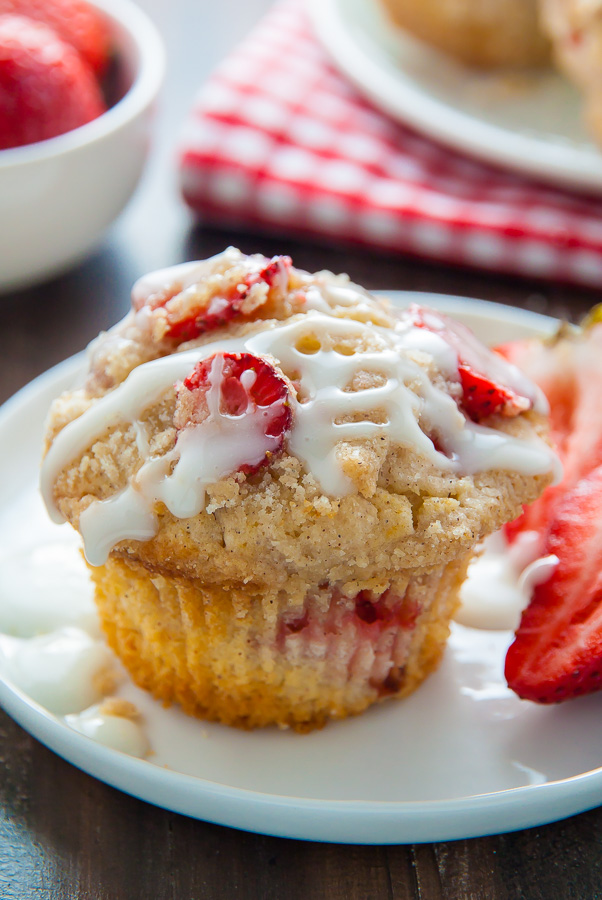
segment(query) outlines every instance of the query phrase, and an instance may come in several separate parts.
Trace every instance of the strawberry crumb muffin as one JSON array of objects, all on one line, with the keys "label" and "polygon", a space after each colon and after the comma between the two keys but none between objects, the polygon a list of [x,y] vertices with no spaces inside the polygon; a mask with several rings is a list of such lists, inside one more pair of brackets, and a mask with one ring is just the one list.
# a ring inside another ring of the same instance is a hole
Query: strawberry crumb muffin
[{"label": "strawberry crumb muffin", "polygon": [[402,314],[339,275],[300,272],[287,257],[245,256],[232,247],[216,257],[155,273],[134,285],[132,310],[125,320],[91,345],[89,373],[84,387],[58,398],[50,412],[42,477],[43,496],[56,521],[68,520],[81,533],[96,589],[96,601],[108,640],[138,683],[166,702],[177,701],[190,714],[246,728],[274,724],[304,731],[361,711],[382,698],[407,695],[436,667],[444,647],[459,588],[476,542],[519,514],[551,481],[554,458],[546,442],[546,409],[539,393],[515,368],[480,345],[468,330],[437,313],[417,306]]}]

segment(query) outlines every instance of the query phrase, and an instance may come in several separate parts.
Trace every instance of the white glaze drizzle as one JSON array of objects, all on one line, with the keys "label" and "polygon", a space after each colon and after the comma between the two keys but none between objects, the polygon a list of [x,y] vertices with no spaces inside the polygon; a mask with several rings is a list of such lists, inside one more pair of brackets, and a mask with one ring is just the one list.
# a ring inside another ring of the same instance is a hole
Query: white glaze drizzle
[{"label": "white glaze drizzle", "polygon": [[[80,516],[80,529],[85,542],[87,559],[93,565],[102,565],[114,545],[123,539],[148,540],[157,532],[157,520],[153,510],[156,503],[161,501],[178,519],[196,516],[204,508],[206,488],[247,464],[253,466],[260,463],[268,452],[277,450],[279,439],[265,432],[284,402],[272,404],[269,408],[254,407],[250,402],[247,410],[239,415],[227,415],[220,410],[220,388],[224,358],[218,355],[213,360],[208,378],[210,386],[206,396],[209,412],[209,418],[201,424],[189,426],[180,432],[176,446],[163,456],[148,458],[148,442],[138,423],[136,438],[138,449],[145,462],[125,489],[105,501],[92,503]],[[241,376],[249,390],[255,377],[251,370]],[[241,441],[241,429],[245,437]]]},{"label": "white glaze drizzle", "polygon": [[104,642],[92,638],[88,632],[73,626],[63,626],[55,631],[24,639],[0,634],[0,665],[4,674],[30,697],[55,714],[77,712],[100,700],[103,696],[101,675],[106,671],[114,668],[114,657]]},{"label": "white glaze drizzle", "polygon": [[89,586],[89,576],[83,559],[79,551],[79,537],[74,533],[66,532],[62,539],[38,539],[30,546],[12,548],[9,553],[4,546],[0,564],[0,631],[19,638],[34,637],[43,632],[55,630],[66,624],[75,624],[91,633],[98,628],[95,609]]},{"label": "white glaze drizzle", "polygon": [[[145,410],[158,401],[167,390],[190,373],[198,361],[218,349],[218,345],[212,344],[201,348],[161,358],[135,368],[121,385],[112,391],[95,401],[85,414],[72,421],[56,436],[43,462],[41,484],[42,494],[52,519],[58,523],[65,521],[53,503],[52,492],[54,483],[64,465],[86,449],[94,438],[107,429],[122,423],[136,423]],[[220,341],[219,349],[236,351],[242,349],[241,341]],[[139,450],[144,448],[144,433],[139,423],[136,434]],[[208,353],[202,352],[211,348]]]},{"label": "white glaze drizzle", "polygon": [[465,626],[480,629],[509,630],[515,631],[518,627],[522,612],[530,602],[534,587],[548,579],[558,563],[558,558],[553,555],[542,557],[537,555],[541,552],[541,536],[535,532],[522,532],[513,543],[509,544],[501,531],[485,539],[481,547],[481,551],[470,564],[467,576],[460,593],[461,605],[454,618],[459,623]]},{"label": "white glaze drizzle", "polygon": [[[523,441],[467,420],[449,394],[433,385],[426,371],[407,354],[418,351],[432,357],[438,370],[448,375],[457,370],[457,354],[437,333],[404,325],[396,330],[370,325],[370,334],[381,342],[380,350],[360,351],[348,355],[329,348],[339,338],[363,336],[366,324],[312,309],[285,322],[265,323],[265,330],[239,339],[223,339],[138,366],[119,387],[93,402],[89,409],[59,432],[49,450],[42,468],[42,492],[53,521],[64,521],[53,500],[53,485],[62,469],[90,446],[104,431],[121,423],[135,423],[137,445],[144,463],[124,490],[105,501],[93,501],[79,519],[87,559],[96,566],[103,563],[113,545],[124,539],[149,540],[158,530],[154,507],[159,500],[178,518],[194,516],[204,508],[206,487],[270,450],[260,420],[250,415],[235,417],[221,416],[214,406],[211,416],[201,425],[183,429],[172,451],[160,457],[148,456],[148,442],[140,420],[146,410],[192,371],[197,362],[220,351],[250,353],[274,358],[286,373],[295,373],[302,403],[291,397],[294,424],[288,438],[288,451],[299,458],[329,496],[343,496],[354,489],[337,459],[338,442],[386,435],[394,444],[410,447],[441,469],[467,475],[498,468],[533,476],[553,470],[556,458],[542,440]],[[364,370],[380,376],[383,383],[357,392],[347,389],[355,374]],[[352,288],[321,288],[327,309],[331,302],[351,303]],[[423,429],[435,430],[447,453],[439,452]],[[310,335],[321,347],[315,352],[302,351],[302,341]],[[366,412],[366,420],[341,423],[341,417]],[[385,411],[385,422],[370,422],[370,413]]]},{"label": "white glaze drizzle", "polygon": [[65,716],[65,722],[74,730],[103,745],[137,758],[144,758],[150,753],[150,745],[146,734],[139,723],[128,718],[104,712],[102,703],[91,706],[79,713],[70,713]]},{"label": "white glaze drizzle", "polygon": [[26,518],[32,530],[23,544],[23,528],[6,531],[0,564],[0,674],[49,711],[60,717],[75,730],[102,744],[141,758],[149,753],[150,747],[143,720],[136,717],[137,707],[128,701],[128,719],[118,712],[119,704],[106,705],[104,694],[107,690],[116,698],[129,689],[122,669],[102,638],[92,595],[92,586],[83,560],[78,550],[79,536],[70,531],[57,533],[45,515],[38,494],[29,502],[29,494],[18,498],[11,512]]},{"label": "white glaze drizzle", "polygon": [[558,565],[559,559],[555,554],[551,554],[544,557],[540,557],[528,565],[521,573],[518,583],[519,588],[529,598],[537,585],[545,583],[551,576],[554,570]]},{"label": "white glaze drizzle", "polygon": [[319,284],[312,285],[305,290],[305,308],[331,315],[336,314],[337,307],[342,310],[353,309],[353,317],[357,320],[371,321],[375,315],[374,300],[370,295],[358,286],[350,283],[346,284],[338,284],[324,281]]}]

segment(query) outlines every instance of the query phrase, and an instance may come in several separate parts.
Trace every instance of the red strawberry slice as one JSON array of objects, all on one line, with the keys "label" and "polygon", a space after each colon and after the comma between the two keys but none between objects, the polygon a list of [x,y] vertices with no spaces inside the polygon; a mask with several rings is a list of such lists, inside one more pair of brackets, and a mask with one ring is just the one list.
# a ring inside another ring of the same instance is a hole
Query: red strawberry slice
[{"label": "red strawberry slice", "polygon": [[91,70],[69,43],[64,42],[47,26],[20,16],[0,15],[0,150],[33,143],[57,136],[85,124],[100,115],[105,109],[100,90]]},{"label": "red strawberry slice", "polygon": [[505,672],[508,684],[521,698],[543,703],[556,702],[602,689],[602,465],[578,482],[573,490],[563,495],[557,502],[544,545],[544,554],[555,554],[558,558],[558,564],[547,581],[535,587],[530,605],[524,612],[514,642],[507,652]]},{"label": "red strawberry slice", "polygon": [[241,289],[237,285],[228,296],[214,296],[206,303],[201,305],[193,299],[186,309],[177,309],[171,299],[167,301],[163,308],[166,313],[166,318],[163,336],[181,343],[195,339],[203,334],[225,326],[233,319],[239,317],[241,308],[248,292],[248,288]]},{"label": "red strawberry slice", "polygon": [[245,283],[249,287],[256,283],[265,282],[271,287],[278,287],[282,292],[286,291],[288,284],[288,272],[292,264],[292,260],[290,256],[274,256],[258,273],[247,276]]},{"label": "red strawberry slice", "polygon": [[467,327],[436,311],[413,304],[402,317],[418,327],[427,329],[437,334],[456,352],[458,359],[458,377],[463,390],[461,404],[466,414],[476,422],[495,414],[507,417],[515,417],[533,407],[536,398],[532,388],[514,367],[509,366],[507,362],[494,352],[487,349]]},{"label": "red strawberry slice", "polygon": [[477,422],[491,415],[498,414],[505,416],[513,417],[530,408],[531,403],[509,388],[496,383],[486,376],[481,374],[468,365],[460,362],[458,368],[460,380],[463,391],[462,405],[470,418]]},{"label": "red strawberry slice", "polygon": [[9,14],[24,16],[44,24],[53,29],[61,39],[73,46],[99,78],[107,67],[110,55],[110,36],[107,22],[97,10],[81,0],[0,0],[0,15]]},{"label": "red strawberry slice", "polygon": [[200,425],[209,420],[215,422],[224,417],[240,419],[239,440],[245,442],[245,426],[259,423],[264,438],[260,450],[254,449],[255,458],[241,465],[238,470],[246,474],[252,474],[271,462],[275,456],[282,452],[285,439],[291,427],[292,417],[290,402],[291,394],[288,382],[267,359],[258,357],[249,353],[229,353],[219,352],[199,362],[191,373],[176,389],[177,396],[174,423],[179,431],[191,425]]},{"label": "red strawberry slice", "polygon": [[[177,285],[170,291],[152,297],[149,304],[152,309],[162,310],[158,314],[162,320],[162,336],[176,341],[180,343],[195,339],[201,335],[225,326],[233,319],[241,319],[251,315],[258,307],[287,290],[289,270],[293,262],[289,256],[278,256],[269,261],[258,271],[250,273],[238,284],[232,288],[225,294],[215,294],[207,300],[196,296],[192,285],[183,290],[181,285]],[[268,294],[250,305],[246,303],[252,287],[263,282],[268,286]]]}]

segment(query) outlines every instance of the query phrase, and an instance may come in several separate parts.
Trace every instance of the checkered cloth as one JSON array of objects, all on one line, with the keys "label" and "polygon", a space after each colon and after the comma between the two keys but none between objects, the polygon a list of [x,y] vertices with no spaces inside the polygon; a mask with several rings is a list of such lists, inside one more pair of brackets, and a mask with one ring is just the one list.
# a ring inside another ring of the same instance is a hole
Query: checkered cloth
[{"label": "checkered cloth", "polygon": [[301,0],[281,0],[238,48],[219,66],[197,97],[184,130],[179,161],[182,191],[187,202],[204,220],[228,226],[254,227],[280,234],[306,234],[353,242],[469,266],[594,286],[602,285],[602,200],[579,197],[470,160],[420,136],[377,111],[331,66],[312,32]]}]

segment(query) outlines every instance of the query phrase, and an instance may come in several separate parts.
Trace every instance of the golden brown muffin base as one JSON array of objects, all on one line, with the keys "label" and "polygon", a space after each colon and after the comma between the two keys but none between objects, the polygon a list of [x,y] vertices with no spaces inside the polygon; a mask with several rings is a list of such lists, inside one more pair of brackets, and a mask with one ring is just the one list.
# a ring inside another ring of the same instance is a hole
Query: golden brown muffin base
[{"label": "golden brown muffin base", "polygon": [[376,685],[367,672],[334,663],[331,653],[324,658],[309,658],[307,645],[296,652],[278,650],[277,634],[287,602],[278,610],[266,609],[260,597],[242,585],[226,590],[218,586],[202,586],[184,578],[169,578],[149,572],[142,564],[113,557],[102,567],[91,569],[96,588],[96,602],[107,639],[136,682],[166,704],[179,703],[187,714],[247,729],[274,724],[303,732],[322,727],[327,721],[357,714],[386,697],[404,697],[413,691],[438,666],[449,632],[449,623],[458,602],[458,594],[471,554],[435,570],[419,570],[406,577],[407,592],[423,609],[409,637],[403,666],[392,666],[386,678]]}]

